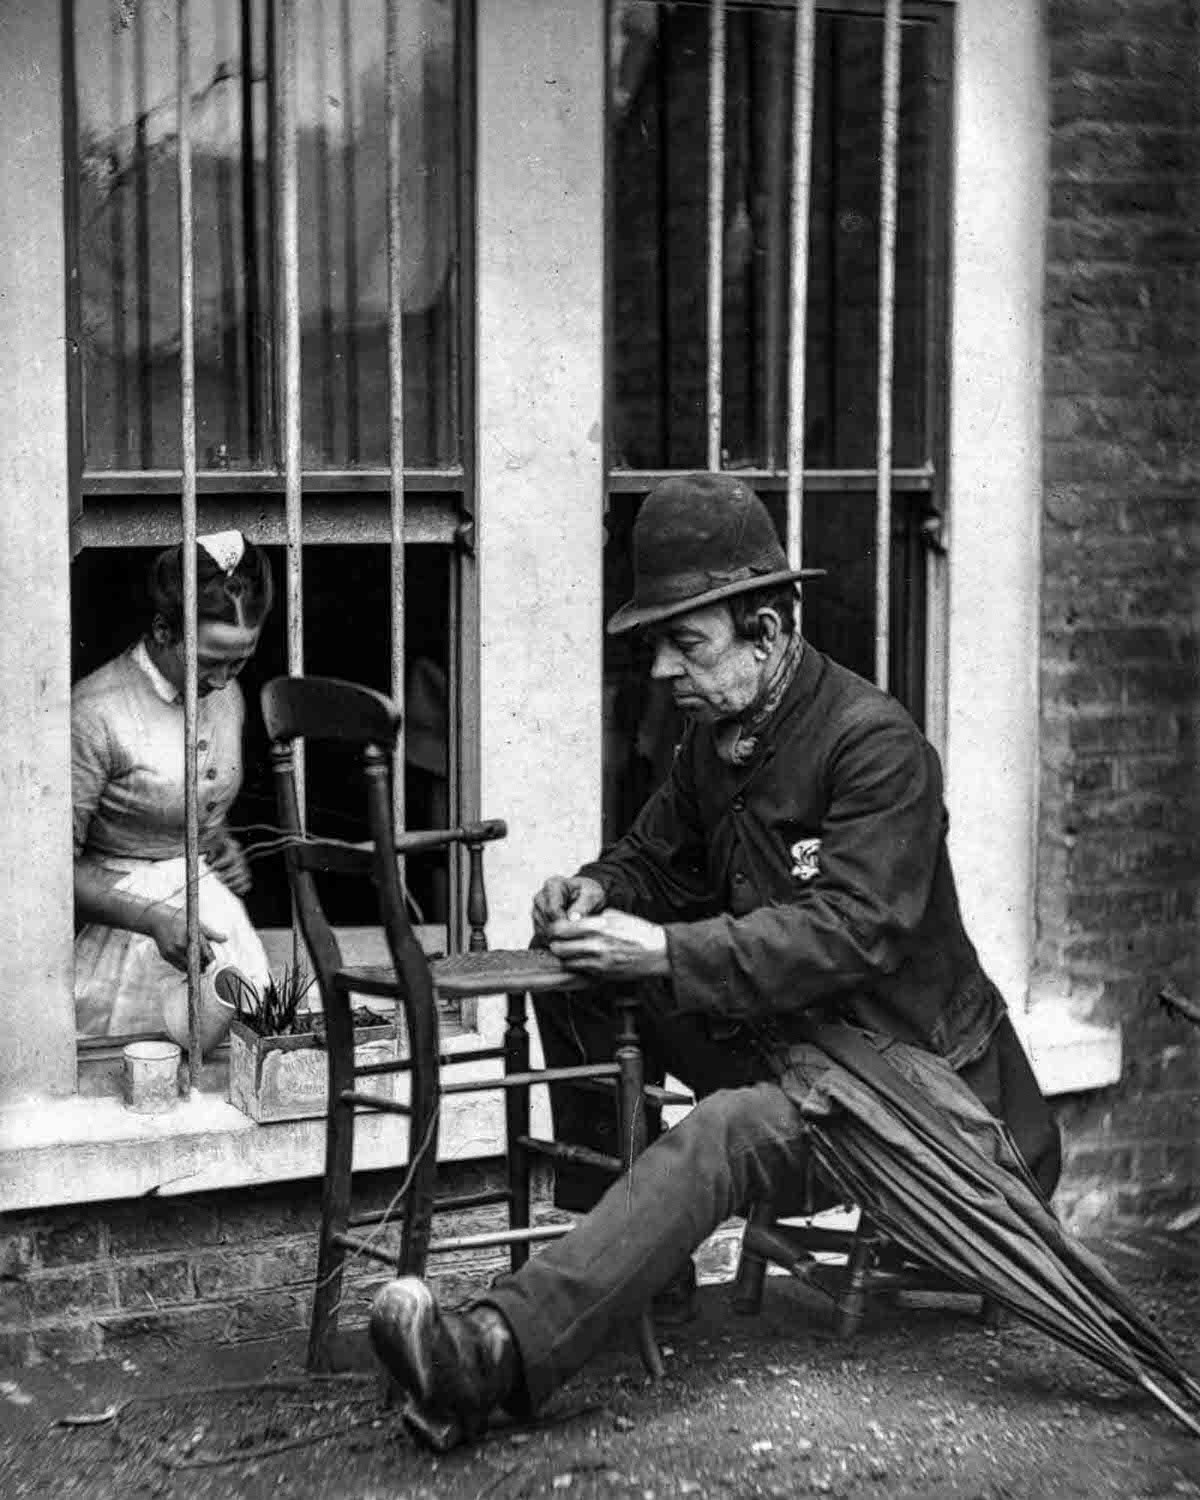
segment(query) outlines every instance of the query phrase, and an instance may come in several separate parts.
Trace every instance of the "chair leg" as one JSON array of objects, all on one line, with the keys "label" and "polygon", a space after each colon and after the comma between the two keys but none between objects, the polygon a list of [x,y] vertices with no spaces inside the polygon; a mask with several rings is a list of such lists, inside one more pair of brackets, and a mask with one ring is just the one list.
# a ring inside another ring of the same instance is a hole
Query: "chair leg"
[{"label": "chair leg", "polygon": [[325,1171],[322,1189],[321,1226],[306,1362],[309,1372],[326,1373],[334,1366],[332,1344],[336,1335],[342,1291],[345,1250],[334,1238],[345,1232],[350,1206],[354,1124],[354,1107],[337,1101],[344,1085],[336,1078],[331,1053],[330,1090],[331,1103],[327,1119]]},{"label": "chair leg", "polygon": [[[528,1228],[530,1218],[530,1173],[529,1154],[519,1141],[530,1134],[530,1091],[528,1086],[505,1088],[506,1138],[510,1229]],[[522,993],[512,993],[507,996],[507,1023],[504,1040],[504,1066],[507,1074],[528,1073],[530,1064],[530,1051],[527,1024],[526,996]],[[526,1243],[515,1242],[510,1245],[510,1269],[515,1273],[528,1260],[529,1248]]]},{"label": "chair leg", "polygon": [[[621,1157],[626,1171],[632,1171],[635,1160],[646,1147],[648,1134],[644,1090],[644,1064],[636,1023],[637,1007],[635,1001],[618,997],[616,1004],[617,1014],[616,1059],[618,1066],[618,1129]],[[662,1379],[665,1370],[654,1327],[651,1310],[648,1306],[639,1314],[638,1327],[639,1350],[646,1370],[652,1380]]]},{"label": "chair leg", "polygon": [[748,1216],[741,1247],[732,1300],[734,1311],[742,1316],[756,1316],[761,1312],[768,1258],[753,1246],[753,1231],[757,1229],[769,1229],[773,1222],[774,1216],[769,1201],[763,1200],[753,1206]]},{"label": "chair leg", "polygon": [[842,1294],[839,1300],[835,1326],[836,1336],[843,1339],[854,1337],[861,1325],[865,1312],[867,1293],[867,1283],[883,1238],[872,1223],[862,1216],[848,1256],[845,1269]]}]

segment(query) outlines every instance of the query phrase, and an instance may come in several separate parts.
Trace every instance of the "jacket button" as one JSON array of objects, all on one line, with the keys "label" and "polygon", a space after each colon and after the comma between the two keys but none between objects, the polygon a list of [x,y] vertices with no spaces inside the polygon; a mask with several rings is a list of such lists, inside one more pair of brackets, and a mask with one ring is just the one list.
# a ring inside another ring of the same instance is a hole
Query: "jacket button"
[{"label": "jacket button", "polygon": [[743,872],[734,872],[733,879],[734,884],[741,885],[745,883],[747,878]]},{"label": "jacket button", "polygon": [[745,810],[745,798],[739,794],[733,800],[732,807],[739,813]]},{"label": "jacket button", "polygon": [[218,773],[216,768],[210,768],[204,773],[207,780],[216,780]]}]

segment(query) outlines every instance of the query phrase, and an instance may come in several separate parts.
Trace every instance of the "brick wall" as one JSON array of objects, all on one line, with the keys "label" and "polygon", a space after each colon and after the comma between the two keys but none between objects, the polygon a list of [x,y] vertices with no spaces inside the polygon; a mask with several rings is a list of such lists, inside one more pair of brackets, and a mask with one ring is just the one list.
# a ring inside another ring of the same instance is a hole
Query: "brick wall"
[{"label": "brick wall", "polygon": [[1163,1017],[1152,996],[1168,975],[1198,995],[1196,898],[1200,845],[1197,788],[1197,536],[1200,517],[1200,280],[1200,20],[1194,0],[1049,0],[1051,190],[1047,237],[1042,750],[1038,956],[1041,969],[1079,992],[1099,993],[1098,1018],[1121,1022],[1127,1063],[1119,1087],[1068,1103],[1062,1114],[1069,1148],[1062,1204],[1076,1220],[1168,1212],[1200,1202],[1200,1029]]},{"label": "brick wall", "polygon": [[[120,1355],[149,1339],[242,1342],[306,1327],[315,1268],[321,1184],[311,1180],[236,1191],[80,1205],[6,1216],[0,1232],[0,1365]],[[454,1300],[466,1290],[465,1270],[474,1286],[504,1264],[502,1251],[487,1251],[472,1257],[446,1257],[430,1265],[444,1292]],[[387,1268],[360,1258],[349,1266],[342,1317],[347,1327],[362,1323],[373,1289],[387,1276]],[[400,1182],[395,1173],[371,1173],[356,1177],[355,1210],[385,1208]],[[496,1165],[484,1162],[446,1172],[442,1191],[469,1191],[494,1181]],[[498,1210],[485,1209],[438,1220],[439,1233],[467,1233],[500,1222]],[[381,1248],[395,1243],[381,1236]]]},{"label": "brick wall", "polygon": [[[155,1342],[169,1346],[183,1340],[238,1344],[307,1328],[315,1270],[321,1183],[310,1180],[235,1191],[71,1206],[5,1216],[0,1228],[0,1368],[54,1361],[69,1362],[139,1353]],[[433,1256],[428,1270],[441,1298],[452,1305],[467,1298],[509,1265],[506,1249]],[[387,1267],[361,1258],[348,1263],[340,1326],[362,1327],[373,1292],[390,1274]],[[728,1280],[735,1266],[741,1230],[732,1221],[702,1246],[696,1258],[701,1281]],[[498,1186],[502,1182],[500,1161],[481,1161],[442,1168],[439,1192],[448,1194]],[[494,1207],[436,1217],[435,1239],[504,1227],[505,1209]],[[378,1172],[355,1177],[355,1211],[385,1208],[399,1185],[398,1173]],[[536,1178],[532,1213],[536,1223],[562,1216],[550,1205],[548,1173]],[[379,1238],[380,1248],[394,1249],[399,1236]]]}]

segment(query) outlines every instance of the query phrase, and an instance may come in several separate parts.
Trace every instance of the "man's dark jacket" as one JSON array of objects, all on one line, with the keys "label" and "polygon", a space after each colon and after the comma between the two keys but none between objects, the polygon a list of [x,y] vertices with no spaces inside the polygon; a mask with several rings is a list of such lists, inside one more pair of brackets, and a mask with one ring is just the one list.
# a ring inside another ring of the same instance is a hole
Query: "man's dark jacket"
[{"label": "man's dark jacket", "polygon": [[1004,1001],[983,972],[962,922],[946,844],[947,822],[938,757],[899,703],[806,643],[796,675],[747,765],[733,766],[718,758],[711,726],[690,723],[667,781],[648,801],[629,833],[581,873],[599,879],[610,903],[666,926],[675,1005],[789,1043],[798,1015],[841,1016],[870,1030],[927,1046],[959,1070],[981,1057],[1004,1017]]}]

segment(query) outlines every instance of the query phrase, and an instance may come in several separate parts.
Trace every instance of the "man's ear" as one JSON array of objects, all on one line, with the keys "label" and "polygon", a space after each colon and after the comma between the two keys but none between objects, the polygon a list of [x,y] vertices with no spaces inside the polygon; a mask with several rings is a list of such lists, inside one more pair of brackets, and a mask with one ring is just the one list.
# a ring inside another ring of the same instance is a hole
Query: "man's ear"
[{"label": "man's ear", "polygon": [[757,636],[758,642],[763,646],[769,649],[775,645],[782,635],[782,621],[777,611],[769,607],[765,607],[758,610],[756,614]]}]

